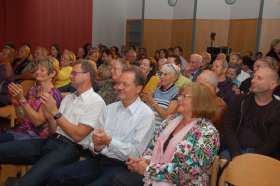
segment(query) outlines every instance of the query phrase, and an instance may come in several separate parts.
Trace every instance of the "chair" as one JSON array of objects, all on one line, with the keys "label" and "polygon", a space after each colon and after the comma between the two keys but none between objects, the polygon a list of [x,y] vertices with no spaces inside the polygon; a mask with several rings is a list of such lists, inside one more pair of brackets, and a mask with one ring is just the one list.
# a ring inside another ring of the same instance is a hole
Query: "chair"
[{"label": "chair", "polygon": [[219,182],[219,186],[224,186],[227,182],[227,184],[231,184],[235,186],[280,186],[279,172],[280,174],[280,161],[277,160],[270,157],[265,156],[257,154],[247,153],[236,157],[232,160],[224,170],[220,178]]},{"label": "chair", "polygon": [[[13,127],[15,126],[16,117],[17,118],[15,109],[13,105],[9,105],[1,107],[0,108],[0,117],[2,118],[6,118],[10,120],[10,126]],[[34,80],[25,80],[20,83],[22,85],[23,89],[23,94],[26,96],[28,92],[29,89],[33,86],[34,82]]]}]

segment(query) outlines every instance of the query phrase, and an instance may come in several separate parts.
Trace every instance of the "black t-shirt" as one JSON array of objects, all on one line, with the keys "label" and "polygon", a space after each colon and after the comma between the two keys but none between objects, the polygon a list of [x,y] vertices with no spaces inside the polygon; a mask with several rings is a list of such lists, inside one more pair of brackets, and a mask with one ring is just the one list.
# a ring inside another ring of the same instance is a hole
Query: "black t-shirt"
[{"label": "black t-shirt", "polygon": [[275,112],[273,109],[273,101],[271,101],[268,105],[262,106],[258,106],[253,98],[250,101],[250,108],[248,108],[244,114],[242,123],[239,130],[238,136],[241,147],[246,148],[256,148],[261,144],[262,144],[268,134],[268,131],[271,125],[273,120],[270,116],[271,112]]}]

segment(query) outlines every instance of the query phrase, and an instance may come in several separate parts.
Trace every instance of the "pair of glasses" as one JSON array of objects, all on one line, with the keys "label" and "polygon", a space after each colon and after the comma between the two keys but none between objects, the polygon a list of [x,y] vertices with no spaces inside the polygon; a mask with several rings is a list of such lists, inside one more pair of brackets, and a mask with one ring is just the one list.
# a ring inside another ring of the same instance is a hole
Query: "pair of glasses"
[{"label": "pair of glasses", "polygon": [[192,97],[192,95],[188,94],[181,94],[177,96],[177,99],[183,99],[188,97]]},{"label": "pair of glasses", "polygon": [[73,71],[72,70],[71,75],[76,76],[78,74],[83,74],[88,72],[83,72]]}]

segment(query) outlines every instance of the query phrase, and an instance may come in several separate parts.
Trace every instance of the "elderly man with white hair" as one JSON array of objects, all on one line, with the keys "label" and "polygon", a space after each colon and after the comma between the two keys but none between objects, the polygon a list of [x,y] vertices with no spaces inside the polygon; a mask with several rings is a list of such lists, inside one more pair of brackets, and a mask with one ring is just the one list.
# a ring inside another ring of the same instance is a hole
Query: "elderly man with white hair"
[{"label": "elderly man with white hair", "polygon": [[203,57],[199,54],[193,53],[195,54],[191,54],[189,61],[190,64],[189,69],[185,69],[186,71],[186,75],[193,81],[195,81],[198,76],[202,71],[203,61]]}]

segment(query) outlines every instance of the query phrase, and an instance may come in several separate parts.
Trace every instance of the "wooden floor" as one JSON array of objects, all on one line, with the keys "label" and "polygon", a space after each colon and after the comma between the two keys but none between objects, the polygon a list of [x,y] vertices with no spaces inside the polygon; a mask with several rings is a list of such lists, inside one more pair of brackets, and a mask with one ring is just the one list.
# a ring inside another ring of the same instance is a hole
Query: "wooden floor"
[{"label": "wooden floor", "polygon": [[11,165],[1,165],[0,176],[0,186],[4,186],[5,180],[9,177],[16,177],[17,175],[20,176],[22,171],[22,169],[25,169],[21,166]]}]

